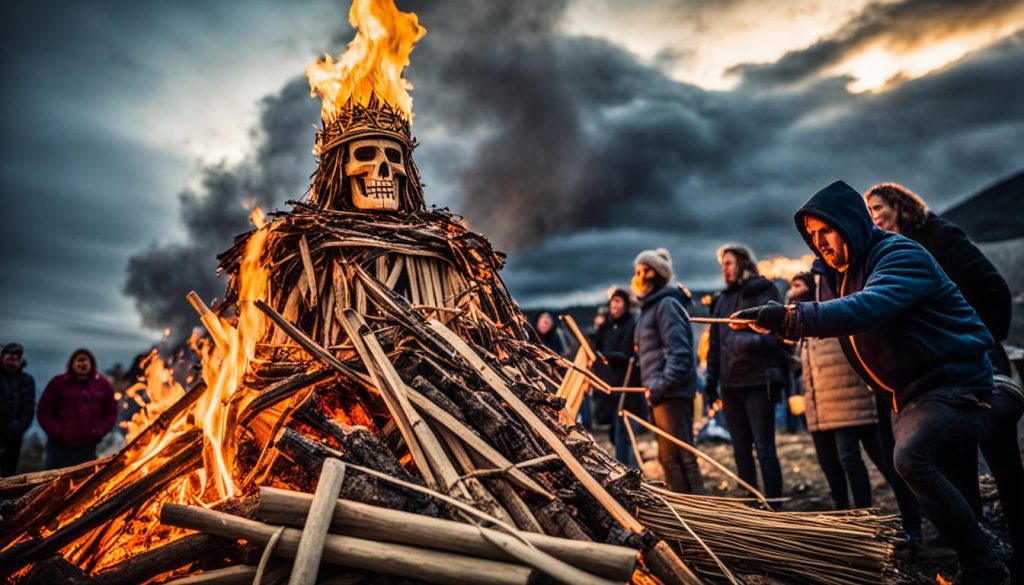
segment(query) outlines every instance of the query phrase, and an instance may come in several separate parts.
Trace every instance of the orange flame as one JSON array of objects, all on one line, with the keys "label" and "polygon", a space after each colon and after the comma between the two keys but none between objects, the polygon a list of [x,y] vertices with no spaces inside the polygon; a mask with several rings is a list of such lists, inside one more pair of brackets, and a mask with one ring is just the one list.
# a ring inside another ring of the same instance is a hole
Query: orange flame
[{"label": "orange flame", "polygon": [[[165,410],[185,394],[183,387],[175,380],[172,370],[160,356],[157,350],[153,349],[144,361],[144,376],[125,391],[126,396],[138,404],[140,410],[135,413],[130,420],[122,423],[122,427],[126,430],[125,441],[130,442],[160,415]],[[141,395],[144,390],[145,398]]]},{"label": "orange flame", "polygon": [[953,585],[953,581],[945,578],[941,573],[937,573],[935,579],[936,585]]},{"label": "orange flame", "polygon": [[271,230],[265,226],[253,233],[248,242],[239,273],[239,296],[235,324],[220,316],[216,316],[224,333],[224,339],[215,343],[205,339],[198,342],[202,363],[202,376],[208,387],[195,405],[195,417],[205,434],[204,454],[207,470],[212,476],[213,485],[219,498],[233,497],[237,492],[232,472],[234,456],[232,438],[228,436],[231,425],[229,402],[233,394],[241,387],[243,378],[254,358],[256,346],[270,328],[267,318],[255,305],[254,300],[269,300],[269,272],[262,261],[263,249]]},{"label": "orange flame", "polygon": [[400,12],[392,0],[354,0],[349,11],[349,23],[357,29],[357,34],[337,62],[329,54],[309,65],[306,71],[313,97],[318,93],[322,96],[322,117],[329,121],[350,101],[359,105],[368,105],[374,96],[393,107],[411,122],[412,118],[412,99],[408,92],[413,86],[402,77],[402,72],[409,64],[409,57],[417,41],[425,35],[426,29],[419,24],[416,14]]},{"label": "orange flame", "polygon": [[757,267],[760,274],[765,277],[771,279],[780,279],[789,280],[798,273],[809,271],[812,264],[815,258],[814,254],[808,254],[796,259],[779,256],[772,257],[762,260],[757,263]]}]

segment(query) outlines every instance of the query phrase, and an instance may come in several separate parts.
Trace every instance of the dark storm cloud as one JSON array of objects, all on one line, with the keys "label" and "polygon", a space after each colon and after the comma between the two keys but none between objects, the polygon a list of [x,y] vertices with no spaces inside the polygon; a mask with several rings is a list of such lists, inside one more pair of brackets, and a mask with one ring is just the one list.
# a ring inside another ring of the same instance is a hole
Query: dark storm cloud
[{"label": "dark storm cloud", "polygon": [[[764,255],[807,253],[792,227],[792,212],[820,187],[840,177],[861,189],[881,180],[898,180],[914,186],[938,207],[1019,167],[1013,136],[1021,133],[1024,103],[1006,98],[1024,91],[1024,80],[1006,74],[1024,65],[1021,34],[926,78],[905,82],[882,94],[850,94],[846,78],[822,79],[797,92],[742,87],[729,92],[711,92],[670,79],[620,48],[594,38],[567,37],[559,31],[562,4],[538,3],[513,11],[505,5],[434,5],[421,16],[430,33],[416,50],[409,73],[416,84],[417,132],[431,135],[437,126],[474,144],[458,176],[457,206],[473,226],[513,252],[505,277],[522,302],[599,289],[629,276],[632,259],[640,249],[664,245],[677,257],[679,277],[698,286],[713,286],[718,278],[712,251],[723,242],[742,239]],[[937,29],[952,24],[939,18],[937,6],[906,2],[901,8],[872,5],[848,27],[867,39],[869,27],[877,38],[913,12],[919,25]],[[1008,10],[1004,4],[991,3],[981,13],[994,18]],[[434,161],[433,145],[426,141],[416,156]],[[964,26],[983,17],[960,12]]]},{"label": "dark storm cloud", "polygon": [[187,336],[192,327],[199,324],[196,314],[183,299],[189,291],[195,290],[208,302],[222,294],[225,283],[215,275],[216,255],[229,246],[234,236],[251,228],[248,218],[250,208],[257,204],[267,211],[279,207],[288,199],[300,197],[312,168],[310,146],[314,134],[311,125],[318,119],[319,105],[309,98],[309,88],[305,79],[297,78],[287,84],[279,94],[263,99],[259,123],[253,133],[254,151],[241,162],[230,166],[219,164],[202,168],[201,186],[196,190],[186,190],[180,194],[181,213],[180,219],[186,233],[184,242],[154,244],[146,251],[133,256],[128,263],[125,293],[133,298],[144,325],[155,328],[168,327],[179,337]]},{"label": "dark storm cloud", "polygon": [[904,0],[899,2],[874,3],[869,5],[836,33],[806,48],[789,52],[774,63],[739,65],[730,72],[742,75],[744,82],[759,85],[783,84],[797,82],[818,74],[873,43],[882,43],[898,52],[919,47],[942,37],[971,31],[983,25],[990,25],[1003,19],[1024,13],[1020,0],[983,0],[968,2],[953,0]]}]

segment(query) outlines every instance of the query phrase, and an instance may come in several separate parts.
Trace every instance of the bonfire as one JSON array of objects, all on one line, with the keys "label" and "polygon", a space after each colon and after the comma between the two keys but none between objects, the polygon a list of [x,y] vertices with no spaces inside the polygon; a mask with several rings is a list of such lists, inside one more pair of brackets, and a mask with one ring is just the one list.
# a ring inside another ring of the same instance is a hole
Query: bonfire
[{"label": "bonfire", "polygon": [[224,299],[212,307],[190,294],[208,334],[194,343],[201,358],[201,379],[185,389],[154,359],[143,382],[150,399],[128,425],[127,445],[114,456],[87,465],[0,481],[0,494],[20,496],[0,507],[0,576],[20,583],[87,583],[370,582],[379,577],[441,583],[528,583],[539,578],[570,583],[696,583],[709,578],[737,581],[736,573],[770,574],[792,581],[869,584],[892,575],[892,520],[866,512],[835,514],[775,514],[756,490],[749,501],[672,494],[615,461],[573,424],[581,396],[592,384],[600,391],[630,391],[605,386],[589,372],[592,351],[569,363],[537,343],[499,275],[505,258],[454,214],[426,207],[413,155],[412,100],[402,74],[425,31],[414,14],[400,12],[390,0],[355,0],[348,19],[359,32],[338,61],[327,56],[307,69],[312,91],[324,103],[314,151],[319,163],[307,196],[285,212],[253,215],[254,228],[218,258],[229,279]]}]

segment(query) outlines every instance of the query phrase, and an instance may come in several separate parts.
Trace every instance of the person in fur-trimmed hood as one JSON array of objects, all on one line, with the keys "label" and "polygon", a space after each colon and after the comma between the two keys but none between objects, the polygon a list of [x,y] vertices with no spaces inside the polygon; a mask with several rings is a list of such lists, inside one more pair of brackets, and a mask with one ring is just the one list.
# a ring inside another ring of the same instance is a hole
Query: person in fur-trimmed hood
[{"label": "person in fur-trimmed hood", "polygon": [[[739,476],[752,485],[758,485],[757,465],[760,469],[764,495],[771,498],[781,496],[783,484],[781,466],[776,452],[774,406],[781,396],[788,378],[787,367],[788,357],[779,339],[759,335],[750,331],[736,331],[722,325],[711,325],[705,393],[710,405],[721,397],[723,415],[732,438],[733,452]],[[731,243],[720,247],[717,254],[726,288],[718,294],[711,308],[712,317],[724,317],[739,310],[782,299],[780,292],[773,282],[759,275],[754,254],[746,245]]]},{"label": "person in fur-trimmed hood", "polygon": [[[696,364],[691,323],[684,307],[688,300],[678,288],[669,285],[673,276],[671,256],[665,248],[641,252],[634,261],[635,273],[630,285],[641,301],[641,313],[637,321],[635,337],[642,384],[648,389],[647,394],[655,425],[660,429],[690,445],[693,441],[693,424],[694,402],[697,389]],[[672,491],[701,494],[706,493],[696,457],[660,435],[658,439],[658,456],[665,473],[667,483]]]},{"label": "person in fur-trimmed hood", "polygon": [[976,450],[986,418],[986,402],[994,392],[993,370],[987,354],[994,341],[987,328],[931,255],[911,239],[875,227],[859,193],[840,180],[819,191],[794,215],[797,228],[817,257],[832,298],[784,306],[775,302],[737,312],[733,317],[756,320],[752,328],[760,332],[773,332],[792,337],[838,337],[848,361],[868,385],[892,402],[895,443],[894,460],[897,471],[919,500],[928,516],[957,553],[963,585],[1005,583],[1009,577],[964,497],[940,471],[941,465],[955,462]]}]

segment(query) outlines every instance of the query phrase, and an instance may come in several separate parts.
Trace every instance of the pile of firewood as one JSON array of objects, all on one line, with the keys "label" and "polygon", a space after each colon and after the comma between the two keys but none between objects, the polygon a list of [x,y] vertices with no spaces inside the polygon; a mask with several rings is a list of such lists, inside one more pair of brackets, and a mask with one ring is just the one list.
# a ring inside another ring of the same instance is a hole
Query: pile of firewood
[{"label": "pile of firewood", "polygon": [[[221,259],[232,278],[225,300],[211,310],[193,298],[209,330],[231,326],[243,306],[256,307],[269,321],[240,388],[224,400],[228,432],[221,450],[238,491],[226,499],[182,497],[216,469],[209,440],[196,417],[195,405],[209,388],[200,381],[116,455],[90,465],[0,482],[0,496],[20,495],[0,507],[0,576],[24,583],[132,583],[178,581],[188,583],[283,582],[290,577],[334,583],[378,582],[380,576],[443,583],[530,581],[541,575],[562,582],[699,582],[695,569],[704,577],[735,579],[734,572],[770,574],[791,582],[827,582],[848,568],[849,583],[873,583],[891,575],[891,520],[864,515],[808,515],[764,512],[710,498],[677,498],[643,482],[640,473],[620,465],[578,428],[558,422],[566,404],[556,391],[579,368],[529,340],[525,321],[498,276],[503,259],[447,212],[433,211],[396,217],[298,207],[261,228],[270,234],[258,255],[272,285],[267,299],[239,298],[250,233]],[[757,525],[786,535],[789,556],[780,564],[769,535],[735,527],[756,519]]]}]

